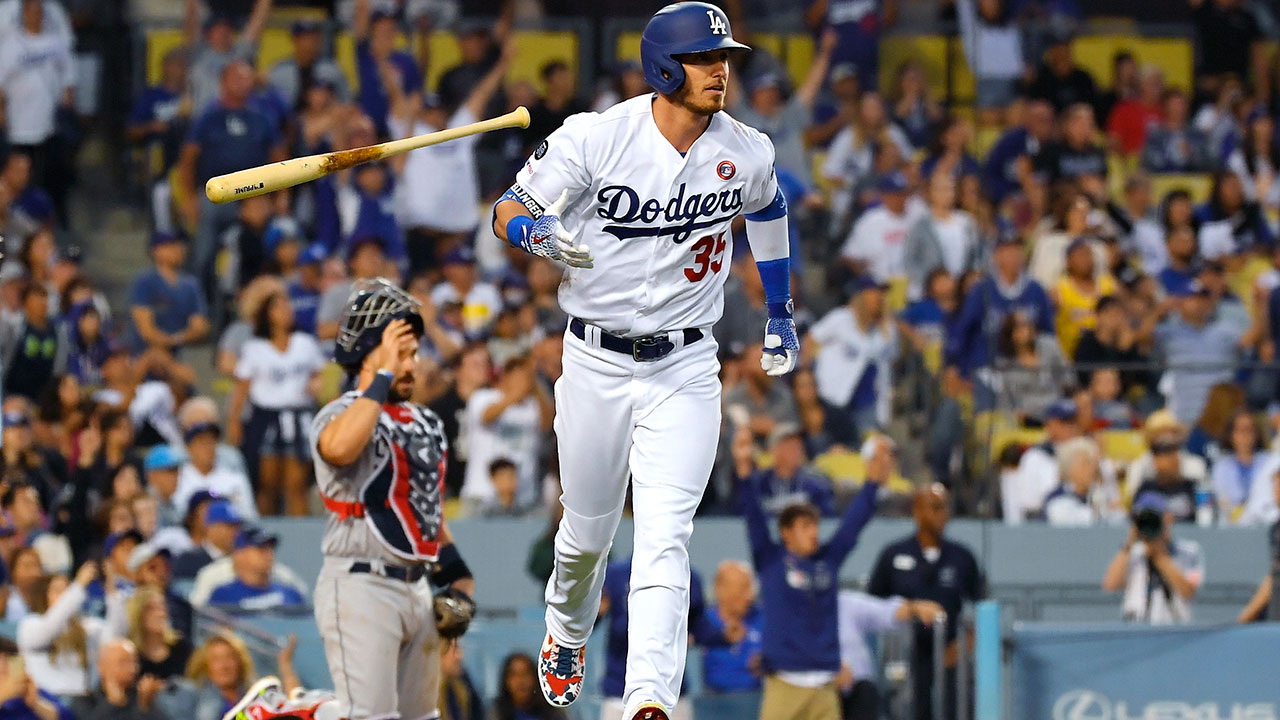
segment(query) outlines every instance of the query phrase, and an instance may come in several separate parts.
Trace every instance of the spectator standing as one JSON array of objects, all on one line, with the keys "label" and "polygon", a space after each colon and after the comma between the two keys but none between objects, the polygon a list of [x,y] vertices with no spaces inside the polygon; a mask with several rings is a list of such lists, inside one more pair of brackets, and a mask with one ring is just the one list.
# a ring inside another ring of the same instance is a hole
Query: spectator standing
[{"label": "spectator standing", "polygon": [[330,342],[336,338],[338,333],[338,320],[345,307],[355,282],[362,280],[368,280],[381,276],[386,268],[386,256],[383,241],[374,235],[353,240],[346,248],[347,277],[333,284],[322,294],[316,313],[316,334],[318,339]]},{"label": "spectator standing", "polygon": [[1060,112],[1061,140],[1048,148],[1041,160],[1050,182],[1065,179],[1075,181],[1083,179],[1106,179],[1108,168],[1104,149],[1095,143],[1097,128],[1092,105],[1081,101],[1070,104]]},{"label": "spectator standing", "polygon": [[878,673],[868,641],[868,636],[878,635],[899,626],[917,623],[931,628],[935,620],[946,616],[940,605],[930,600],[907,600],[900,597],[880,598],[857,591],[840,591],[838,598],[838,633],[840,641],[841,673],[837,676],[837,684],[841,690],[842,717],[846,720],[879,720],[882,716],[882,707],[878,684],[875,679]]},{"label": "spectator standing", "polygon": [[889,111],[894,123],[903,130],[913,146],[926,147],[931,144],[938,124],[943,118],[943,111],[940,105],[930,94],[930,88],[921,65],[912,59],[902,63],[895,72],[895,86],[887,98]]},{"label": "spectator standing", "polygon": [[166,232],[174,232],[171,208],[173,196],[167,175],[177,160],[192,112],[190,99],[187,94],[189,58],[185,48],[176,48],[167,52],[162,60],[160,84],[145,88],[135,99],[125,129],[125,139],[141,146],[150,152],[158,150],[160,159],[158,167],[153,161],[149,166],[151,171],[158,173],[156,184],[152,189],[152,208],[157,228]]},{"label": "spectator standing", "polygon": [[874,178],[877,168],[875,161],[877,152],[891,154],[896,150],[899,160],[903,161],[913,155],[914,149],[904,132],[889,119],[882,98],[876,92],[865,92],[857,98],[857,108],[851,121],[844,125],[831,141],[826,159],[821,168],[822,176],[838,188],[832,200],[833,228],[843,229],[849,226],[858,207],[855,193],[861,190],[863,185]]},{"label": "spectator standing", "polygon": [[253,8],[241,32],[236,32],[237,24],[230,16],[213,10],[201,23],[198,0],[186,0],[183,31],[185,41],[191,55],[190,88],[192,107],[198,117],[217,96],[220,78],[227,66],[236,61],[252,62],[257,54],[257,46],[272,8],[272,0],[253,0]]},{"label": "spectator standing", "polygon": [[[481,136],[473,135],[467,138],[431,146],[404,156],[399,160],[398,181],[395,186],[394,203],[396,219],[406,233],[410,277],[437,268],[443,255],[466,240],[479,224],[481,193],[475,150]],[[384,83],[392,102],[388,125],[394,137],[408,137],[466,125],[480,120],[487,104],[499,88],[514,56],[514,45],[508,42],[497,62],[456,108],[447,107],[439,95],[401,92],[391,71],[384,69]]]},{"label": "spectator standing", "polygon": [[1042,60],[1026,90],[1028,96],[1049,101],[1059,113],[1081,102],[1091,109],[1090,118],[1096,120],[1092,113],[1098,104],[1099,96],[1092,76],[1074,63],[1071,54],[1071,38],[1063,33],[1052,38],[1044,51]]},{"label": "spectator standing", "polygon": [[891,366],[899,351],[896,328],[885,310],[885,287],[871,278],[863,276],[854,280],[853,292],[848,305],[833,309],[811,328],[805,348],[815,359],[814,371],[819,396],[825,405],[827,422],[832,429],[833,440],[855,447],[868,431],[883,427],[889,421],[891,398]]},{"label": "spectator standing", "polygon": [[156,699],[163,687],[161,680],[153,676],[139,676],[139,662],[137,649],[132,642],[126,639],[116,639],[104,644],[97,656],[97,668],[100,685],[99,689],[76,705],[77,716],[83,720],[166,720],[166,716],[155,706]]},{"label": "spectator standing", "polygon": [[[948,491],[937,483],[916,491],[912,508],[916,534],[885,546],[875,563],[867,588],[868,594],[881,598],[900,597],[910,600],[927,600],[938,604],[945,613],[946,622],[944,664],[949,677],[954,671],[959,653],[968,651],[958,643],[959,622],[965,602],[977,602],[986,595],[986,582],[975,558],[968,548],[943,536],[950,516]],[[914,717],[920,720],[932,719],[933,657],[933,634],[931,626],[916,624],[910,672],[913,680]],[[955,681],[948,681],[943,717],[955,715]]]},{"label": "spectator standing", "polygon": [[1102,583],[1103,589],[1112,592],[1123,591],[1122,611],[1125,621],[1156,625],[1185,624],[1191,621],[1190,601],[1202,583],[1204,574],[1204,560],[1199,544],[1194,541],[1172,537],[1173,519],[1164,496],[1154,493],[1139,493],[1133,504],[1133,520],[1127,540],[1108,565]]},{"label": "spectator standing", "polygon": [[209,605],[247,612],[305,606],[307,601],[298,590],[291,586],[274,581],[272,577],[275,550],[279,537],[253,528],[244,528],[237,537],[231,559],[235,576],[233,581],[213,587],[207,601]]},{"label": "spectator standing", "polygon": [[46,27],[44,3],[34,0],[22,0],[19,28],[4,35],[0,48],[0,103],[4,110],[4,131],[12,148],[31,157],[31,177],[34,185],[55,192],[60,207],[65,201],[65,191],[70,184],[64,179],[54,176],[54,172],[67,172],[58,154],[67,150],[58,147],[56,119],[59,108],[71,106],[75,74],[71,45],[67,36]]},{"label": "spectator standing", "polygon": [[966,295],[958,316],[948,330],[944,351],[944,363],[960,377],[970,377],[975,370],[991,363],[997,344],[998,332],[1007,315],[1016,311],[1027,315],[1034,322],[1040,334],[1053,334],[1053,315],[1050,301],[1043,287],[1025,273],[1025,255],[1021,238],[1012,233],[1004,233],[998,238],[993,255],[993,272],[973,285]]},{"label": "spectator standing", "polygon": [[391,70],[390,78],[396,80],[405,96],[423,91],[423,78],[421,70],[411,54],[396,48],[399,27],[394,14],[382,8],[370,10],[370,0],[356,0],[355,13],[352,23],[352,34],[356,41],[356,55],[359,84],[358,102],[362,110],[373,121],[378,137],[388,137],[388,121],[392,101],[384,82],[384,71]]},{"label": "spectator standing", "polygon": [[966,59],[975,76],[975,100],[980,122],[986,125],[1002,125],[1006,109],[1015,101],[1018,83],[1024,74],[1022,34],[1011,7],[1014,3],[1002,0],[956,0],[957,19]]},{"label": "spectator standing", "polygon": [[703,616],[709,627],[728,636],[737,634],[732,628],[743,627],[742,638],[723,646],[713,645],[703,647],[704,685],[713,692],[722,693],[758,691],[761,685],[760,670],[763,630],[763,615],[757,602],[758,588],[755,576],[749,565],[740,561],[726,560],[719,564],[713,584],[713,604],[707,607]]},{"label": "spectator standing", "polygon": [[1190,102],[1185,92],[1179,89],[1169,89],[1164,92],[1161,103],[1161,119],[1148,128],[1142,149],[1141,164],[1148,171],[1157,173],[1174,172],[1195,172],[1208,170],[1212,164],[1207,138],[1201,131],[1190,124]]},{"label": "spectator standing", "polygon": [[17,335],[2,347],[4,378],[3,388],[5,397],[21,396],[34,400],[40,397],[56,373],[61,373],[66,363],[67,343],[65,337],[49,316],[49,293],[43,285],[31,283],[24,290],[22,295],[25,320]]},{"label": "spectator standing", "polygon": [[775,165],[792,173],[798,177],[810,177],[812,165],[808,162],[803,139],[804,130],[809,124],[815,100],[821,88],[839,37],[834,30],[829,29],[821,35],[816,53],[803,81],[788,100],[784,94],[782,77],[772,72],[748,79],[745,93],[731,90],[730,95],[737,100],[731,109],[734,117],[749,126],[758,129],[770,138],[775,148]]},{"label": "spectator standing", "polygon": [[139,353],[149,348],[169,353],[179,351],[183,346],[202,340],[209,330],[209,317],[203,294],[195,278],[181,270],[187,251],[186,245],[181,236],[157,233],[152,236],[150,243],[154,268],[137,276],[132,283],[129,295],[129,302],[135,352]]},{"label": "spectator standing", "polygon": [[26,672],[25,666],[20,660],[18,646],[8,637],[0,637],[0,715],[9,720],[76,720],[75,715],[55,696],[39,687]]},{"label": "spectator standing", "polygon": [[[769,435],[769,446],[774,465],[767,469],[757,469],[753,459],[753,449],[749,432],[741,427],[734,436],[732,452],[736,477],[743,478],[755,488],[763,511],[771,516],[776,516],[789,506],[796,504],[812,505],[823,516],[836,516],[834,496],[828,479],[805,466],[807,459],[802,435],[798,425],[791,423],[779,423]],[[739,489],[739,504],[746,502]]]},{"label": "spectator standing", "polygon": [[[552,60],[543,65],[538,74],[545,87],[545,93],[530,110],[530,123],[525,132],[524,153],[529,153],[543,140],[562,125],[569,116],[590,110],[586,104],[576,98],[575,85],[575,74],[564,60]],[[508,37],[494,67],[506,65],[512,46],[511,41]],[[487,99],[476,111],[482,115],[487,104]],[[473,97],[476,91],[473,87],[468,96]],[[483,77],[475,88],[484,84]],[[621,101],[632,96],[617,98]]]},{"label": "spectator standing", "polygon": [[462,312],[462,328],[469,338],[482,337],[493,323],[503,306],[502,296],[493,284],[477,279],[475,252],[468,245],[460,244],[448,252],[443,259],[443,280],[432,289],[431,300],[436,307],[442,308],[452,303],[460,303]]},{"label": "spectator standing", "polygon": [[925,280],[935,270],[942,267],[952,278],[959,278],[978,267],[980,250],[975,222],[967,212],[956,208],[956,180],[948,173],[935,173],[929,178],[927,195],[928,213],[921,216],[909,230],[905,242],[904,259],[908,280],[908,298],[919,299],[926,293]]},{"label": "spectator standing", "polygon": [[777,516],[781,542],[773,541],[757,488],[750,479],[742,479],[742,494],[753,561],[761,582],[763,621],[763,666],[766,673],[760,718],[834,720],[841,714],[835,680],[840,664],[837,624],[837,579],[842,563],[854,547],[862,529],[874,514],[877,494],[887,477],[870,477],[847,508],[834,535],[825,544],[818,541],[818,511],[805,503],[789,505]]},{"label": "spectator standing", "polygon": [[805,11],[805,22],[812,28],[827,26],[836,32],[838,40],[831,58],[833,64],[851,63],[856,67],[861,88],[874,91],[878,87],[879,59],[879,41],[881,33],[894,25],[898,15],[898,0],[812,0]]},{"label": "spectator standing", "polygon": [[[1194,280],[1177,303],[1177,311],[1153,329],[1154,348],[1167,368],[1161,385],[1170,388],[1169,407],[1182,424],[1193,423],[1203,409],[1210,389],[1214,384],[1230,380],[1233,376],[1240,353],[1254,344],[1255,329],[1244,332],[1230,324],[1212,320],[1212,315],[1216,304],[1209,290]],[[1149,320],[1144,330],[1152,326]]]},{"label": "spectator standing", "polygon": [[1144,148],[1149,127],[1160,124],[1163,118],[1164,75],[1158,67],[1152,66],[1143,69],[1136,91],[1131,96],[1119,98],[1107,112],[1098,116],[1104,119],[1111,145],[1126,157],[1136,157]]},{"label": "spectator standing", "polygon": [[[244,450],[251,477],[257,477],[256,497],[259,513],[273,515],[283,508],[288,515],[305,515],[308,510],[307,486],[311,420],[315,411],[314,395],[319,373],[327,363],[327,359],[312,335],[294,329],[294,317],[288,296],[283,293],[275,293],[262,302],[254,318],[254,337],[245,343],[236,368],[236,384],[228,409],[228,442]],[[246,400],[249,404],[247,424],[244,420]]]},{"label": "spectator standing", "polygon": [[1011,194],[1020,191],[1026,193],[1038,184],[1035,171],[1044,167],[1043,156],[1053,140],[1055,131],[1053,106],[1046,100],[1029,99],[1023,110],[1021,124],[1006,130],[988,152],[982,168],[983,189],[993,202],[1000,203]]},{"label": "spectator standing", "polygon": [[469,438],[465,435],[467,405],[473,393],[489,384],[492,370],[486,345],[482,343],[474,343],[465,347],[454,360],[451,384],[446,391],[431,403],[431,409],[442,419],[450,453],[445,476],[446,494],[451,497],[457,497],[462,489],[468,463]]},{"label": "spectator standing", "polygon": [[[180,193],[182,218],[188,229],[195,229],[195,247],[187,261],[187,267],[209,291],[214,287],[213,264],[217,249],[217,241],[224,229],[235,221],[239,212],[237,203],[215,204],[203,192],[206,181],[212,177],[284,159],[287,154],[279,129],[269,116],[248,103],[254,82],[254,71],[250,64],[242,60],[233,60],[220,70],[219,96],[199,111],[181,151],[177,165],[177,175],[181,184]],[[276,196],[280,203],[287,195],[282,193]]]},{"label": "spectator standing", "polygon": [[517,497],[521,504],[532,504],[538,498],[537,461],[542,435],[551,429],[554,407],[549,393],[537,377],[535,368],[530,358],[526,356],[509,360],[495,388],[476,389],[467,404],[465,430],[468,441],[468,463],[461,495],[466,501],[483,502],[492,498],[493,487],[488,478],[488,469],[491,462],[501,456],[508,456],[517,465],[520,485]]},{"label": "spectator standing", "polygon": [[291,25],[292,55],[278,62],[269,72],[268,81],[281,95],[291,109],[301,110],[311,88],[321,86],[329,88],[340,102],[348,102],[350,94],[345,75],[333,60],[323,56],[324,40],[324,26],[313,19],[299,19]]},{"label": "spectator standing", "polygon": [[1265,61],[1261,44],[1263,35],[1252,9],[1237,0],[1189,0],[1192,10],[1192,21],[1195,27],[1199,50],[1196,75],[1200,90],[1212,92],[1224,85],[1229,77],[1242,81],[1252,76],[1255,71],[1261,70]]},{"label": "spectator standing", "polygon": [[881,197],[881,204],[866,210],[854,225],[841,250],[841,255],[854,275],[867,273],[884,285],[897,279],[906,277],[905,250],[908,233],[918,216],[917,208],[909,206],[910,192],[906,176],[899,170],[881,176],[876,185]]},{"label": "spectator standing", "polygon": [[1246,200],[1259,204],[1265,209],[1269,210],[1280,206],[1280,184],[1276,175],[1280,170],[1280,147],[1276,142],[1274,120],[1259,108],[1255,108],[1248,116],[1240,144],[1227,158],[1225,166],[1240,179]]}]

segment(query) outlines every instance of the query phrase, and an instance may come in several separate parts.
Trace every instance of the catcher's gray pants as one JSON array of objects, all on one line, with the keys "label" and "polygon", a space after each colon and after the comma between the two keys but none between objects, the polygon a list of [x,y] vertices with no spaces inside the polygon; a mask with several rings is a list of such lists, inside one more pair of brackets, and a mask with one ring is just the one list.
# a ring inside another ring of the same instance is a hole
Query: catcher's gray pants
[{"label": "catcher's gray pants", "polygon": [[326,657],[338,702],[350,720],[370,720],[376,718],[402,718],[406,720],[435,717],[440,679],[439,640],[435,625],[431,588],[425,578],[411,583],[374,574],[349,572],[353,559],[325,557],[314,594],[316,620],[325,645]]}]

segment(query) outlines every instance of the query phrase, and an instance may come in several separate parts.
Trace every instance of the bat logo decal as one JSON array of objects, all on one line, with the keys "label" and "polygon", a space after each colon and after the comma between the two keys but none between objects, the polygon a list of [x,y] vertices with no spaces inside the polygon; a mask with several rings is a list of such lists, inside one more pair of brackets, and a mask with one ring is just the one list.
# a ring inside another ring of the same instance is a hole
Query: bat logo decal
[{"label": "bat logo decal", "polygon": [[235,188],[235,194],[237,195],[262,189],[266,186],[264,182],[260,182],[256,184]]}]

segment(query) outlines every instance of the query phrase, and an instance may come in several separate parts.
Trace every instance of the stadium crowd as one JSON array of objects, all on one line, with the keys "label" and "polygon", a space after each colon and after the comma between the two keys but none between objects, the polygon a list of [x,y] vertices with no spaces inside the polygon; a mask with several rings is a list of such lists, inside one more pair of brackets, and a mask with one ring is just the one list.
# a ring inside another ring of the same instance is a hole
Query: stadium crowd
[{"label": "stadium crowd", "polygon": [[[1201,58],[1187,87],[1132,53],[1116,54],[1109,90],[1072,60],[1073,3],[1042,0],[942,0],[976,80],[973,112],[941,103],[917,62],[902,63],[880,87],[878,39],[894,22],[899,0],[792,2],[814,31],[814,62],[794,82],[780,60],[758,50],[736,66],[728,112],[771,136],[792,223],[793,267],[804,364],[791,378],[772,378],[759,369],[765,293],[741,236],[725,264],[724,319],[713,329],[723,359],[724,419],[720,455],[700,512],[748,518],[756,567],[726,562],[691,625],[705,649],[706,686],[713,691],[759,690],[767,666],[766,703],[808,704],[812,672],[844,691],[846,718],[866,716],[870,659],[859,632],[916,621],[921,654],[934,618],[948,618],[948,667],[954,666],[959,608],[986,591],[972,554],[942,537],[950,513],[1068,526],[1134,525],[1103,580],[1133,620],[1184,622],[1204,568],[1194,543],[1171,537],[1173,523],[1264,525],[1280,520],[1280,239],[1280,56],[1263,52],[1272,2],[1189,0]],[[183,0],[183,44],[163,56],[158,83],[134,90],[123,139],[159,162],[146,187],[151,226],[146,265],[114,305],[96,282],[93,230],[70,227],[78,138],[91,125],[83,96],[92,2],[0,0],[0,364],[4,424],[0,444],[0,614],[17,632],[0,643],[0,677],[4,718],[219,718],[257,675],[243,640],[222,630],[195,644],[193,613],[209,607],[245,612],[307,606],[308,587],[273,557],[278,538],[253,525],[259,516],[320,514],[310,483],[310,417],[343,383],[328,357],[353,280],[395,277],[421,302],[424,324],[417,398],[444,418],[451,448],[446,484],[450,516],[550,516],[549,534],[530,549],[529,572],[545,579],[559,509],[552,400],[567,319],[555,301],[561,268],[508,247],[493,235],[488,209],[526,158],[566,117],[648,91],[638,64],[621,61],[602,78],[578,78],[573,57],[546,62],[534,83],[507,81],[520,56],[513,26],[557,4],[508,0],[475,17],[457,1],[346,0],[290,21],[291,55],[259,72],[258,45],[276,9],[272,0]],[[521,106],[529,106],[533,123],[366,164],[275,195],[216,206],[202,194],[207,178],[262,163],[462,125]],[[531,657],[509,657],[492,703],[476,694],[454,645],[445,650],[444,718],[560,718],[538,695]],[[838,567],[869,506],[916,520],[918,534],[885,548],[865,593],[841,594],[816,567]],[[778,547],[810,564],[822,648],[796,648],[777,639],[797,618]],[[461,60],[451,68],[428,68],[427,40],[441,28],[454,34]],[[736,37],[750,43],[753,5],[728,1]],[[335,27],[354,39],[353,79],[333,51]],[[625,628],[625,582],[601,612]],[[818,547],[817,518],[841,516],[836,538]],[[293,687],[292,643],[281,651],[276,670]],[[1266,582],[1241,619],[1257,617],[1271,589]],[[953,564],[950,582],[921,569]],[[621,673],[612,630],[608,672]]]}]

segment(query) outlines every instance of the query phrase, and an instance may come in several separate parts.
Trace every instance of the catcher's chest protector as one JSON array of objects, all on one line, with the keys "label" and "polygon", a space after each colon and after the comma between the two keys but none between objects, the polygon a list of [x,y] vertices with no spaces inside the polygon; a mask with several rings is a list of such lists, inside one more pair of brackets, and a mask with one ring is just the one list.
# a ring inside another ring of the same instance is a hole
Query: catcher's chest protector
[{"label": "catcher's chest protector", "polygon": [[447,443],[441,421],[429,411],[411,404],[384,405],[371,444],[374,451],[374,470],[359,492],[368,525],[385,547],[399,557],[413,561],[435,561],[439,548],[439,536],[442,519],[443,485],[447,452]]}]

